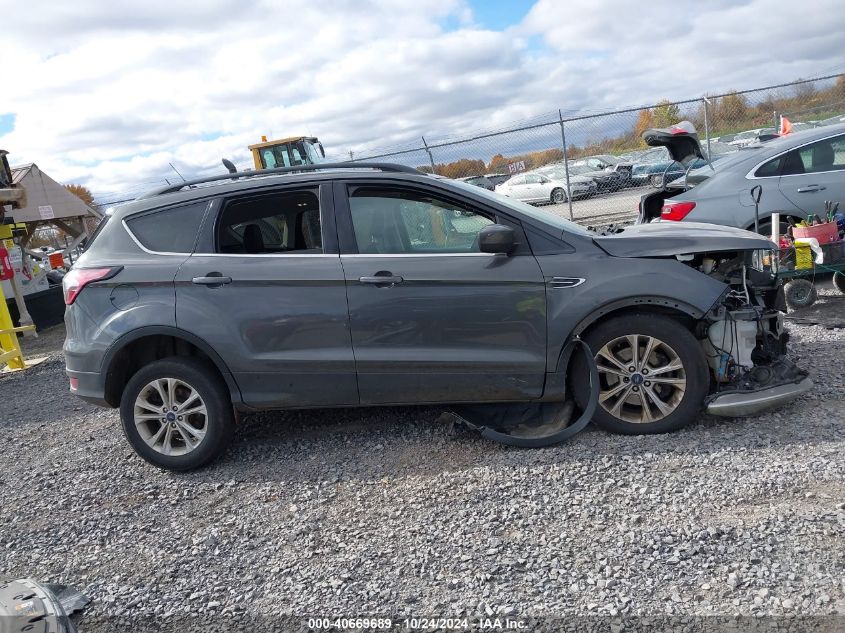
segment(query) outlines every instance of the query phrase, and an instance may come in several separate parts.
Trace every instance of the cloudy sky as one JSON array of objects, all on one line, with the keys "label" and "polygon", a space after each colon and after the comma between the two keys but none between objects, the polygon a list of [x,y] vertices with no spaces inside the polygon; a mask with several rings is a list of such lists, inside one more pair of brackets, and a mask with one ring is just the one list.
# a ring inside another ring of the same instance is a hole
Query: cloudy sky
[{"label": "cloudy sky", "polygon": [[4,26],[0,47],[5,86],[0,101],[0,147],[10,151],[12,164],[35,162],[56,179],[88,185],[101,200],[136,193],[176,177],[169,162],[187,177],[221,170],[220,157],[229,157],[242,167],[251,165],[246,146],[266,135],[312,134],[320,137],[329,153],[344,155],[376,147],[408,145],[424,134],[428,140],[492,129],[555,111],[593,111],[650,103],[660,98],[683,98],[845,71],[842,36],[845,19],[840,0],[711,0],[707,2],[604,0],[288,0],[244,2],[237,0],[111,2],[88,0],[40,3],[0,0]]}]

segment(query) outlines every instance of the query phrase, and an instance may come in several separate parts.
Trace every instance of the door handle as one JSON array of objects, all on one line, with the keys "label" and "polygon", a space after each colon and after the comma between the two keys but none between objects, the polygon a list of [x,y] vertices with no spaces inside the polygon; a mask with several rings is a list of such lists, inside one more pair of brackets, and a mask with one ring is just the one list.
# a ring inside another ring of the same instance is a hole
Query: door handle
[{"label": "door handle", "polygon": [[232,282],[232,277],[224,276],[220,273],[209,273],[205,276],[201,276],[192,278],[192,284],[211,286],[219,286],[224,284],[228,284]]},{"label": "door handle", "polygon": [[388,272],[381,271],[373,276],[365,276],[359,277],[359,283],[366,284],[388,287],[400,283],[404,281],[403,277],[394,275]]},{"label": "door handle", "polygon": [[810,185],[803,187],[799,187],[796,191],[800,193],[811,192],[816,192],[821,191],[826,189],[827,187],[814,184]]}]

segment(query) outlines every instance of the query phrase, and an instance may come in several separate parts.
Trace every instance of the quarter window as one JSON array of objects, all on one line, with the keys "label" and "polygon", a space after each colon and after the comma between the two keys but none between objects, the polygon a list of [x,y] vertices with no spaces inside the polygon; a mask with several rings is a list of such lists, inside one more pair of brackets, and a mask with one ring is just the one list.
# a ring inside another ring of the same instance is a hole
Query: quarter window
[{"label": "quarter window", "polygon": [[460,253],[480,252],[478,244],[478,234],[484,227],[494,223],[489,217],[428,195],[410,191],[369,188],[358,188],[349,198],[351,217],[359,253],[370,254]]},{"label": "quarter window", "polygon": [[208,205],[208,200],[187,205],[176,207],[132,217],[126,220],[127,226],[136,239],[148,250],[163,253],[191,253],[194,248],[200,225]]},{"label": "quarter window", "polygon": [[319,204],[316,192],[308,190],[283,192],[254,198],[235,200],[228,203],[222,213],[216,229],[217,252],[231,254],[315,254],[323,252],[322,243]]}]

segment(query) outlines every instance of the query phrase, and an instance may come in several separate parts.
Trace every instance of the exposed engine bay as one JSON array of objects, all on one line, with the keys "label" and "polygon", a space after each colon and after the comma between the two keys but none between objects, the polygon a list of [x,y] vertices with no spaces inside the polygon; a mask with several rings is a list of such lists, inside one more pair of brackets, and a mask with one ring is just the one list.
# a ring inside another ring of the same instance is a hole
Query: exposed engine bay
[{"label": "exposed engine bay", "polygon": [[[771,251],[756,250],[735,252],[701,253],[677,256],[678,260],[728,285],[720,300],[699,323],[696,334],[701,342],[710,368],[715,390],[708,400],[726,392],[754,392],[800,381],[807,377],[807,372],[798,368],[786,355],[788,336],[783,327],[783,314],[786,308],[782,287],[773,268],[777,259]],[[719,412],[708,408],[711,413]]]}]

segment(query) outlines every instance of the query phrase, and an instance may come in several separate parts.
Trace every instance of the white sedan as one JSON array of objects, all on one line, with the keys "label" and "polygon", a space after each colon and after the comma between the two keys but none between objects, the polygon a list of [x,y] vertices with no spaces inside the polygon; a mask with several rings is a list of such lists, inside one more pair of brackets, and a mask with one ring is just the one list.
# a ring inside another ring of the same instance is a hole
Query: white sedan
[{"label": "white sedan", "polygon": [[[567,201],[567,190],[565,181],[555,180],[536,172],[516,175],[495,187],[495,192],[529,203],[539,203],[543,202],[560,203]],[[596,183],[590,178],[570,177],[570,186],[573,198],[586,197],[596,192]]]}]

